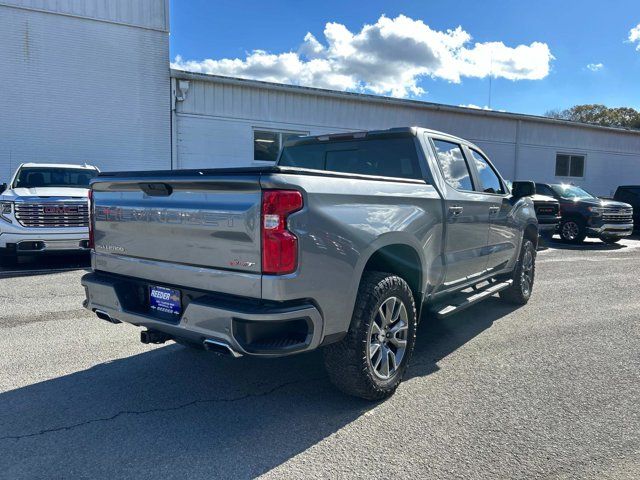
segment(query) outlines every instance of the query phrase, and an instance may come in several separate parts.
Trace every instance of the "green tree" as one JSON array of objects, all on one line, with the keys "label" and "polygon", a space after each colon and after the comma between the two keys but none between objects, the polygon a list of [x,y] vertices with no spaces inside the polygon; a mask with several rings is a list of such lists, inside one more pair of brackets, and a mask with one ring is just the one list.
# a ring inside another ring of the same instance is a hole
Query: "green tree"
[{"label": "green tree", "polygon": [[545,115],[549,117],[579,122],[595,124],[605,126],[629,128],[640,129],[640,112],[630,107],[619,107],[611,108],[598,104],[587,104],[585,105],[577,105],[568,109],[562,110],[550,110]]}]

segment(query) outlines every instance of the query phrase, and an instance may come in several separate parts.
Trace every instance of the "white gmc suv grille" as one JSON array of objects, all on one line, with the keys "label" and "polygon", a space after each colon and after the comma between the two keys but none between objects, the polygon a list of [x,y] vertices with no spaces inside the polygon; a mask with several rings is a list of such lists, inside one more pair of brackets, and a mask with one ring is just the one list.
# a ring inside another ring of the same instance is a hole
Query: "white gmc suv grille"
[{"label": "white gmc suv grille", "polygon": [[26,227],[56,228],[63,227],[88,227],[88,205],[85,201],[75,203],[15,203],[15,214],[16,218],[20,224]]}]

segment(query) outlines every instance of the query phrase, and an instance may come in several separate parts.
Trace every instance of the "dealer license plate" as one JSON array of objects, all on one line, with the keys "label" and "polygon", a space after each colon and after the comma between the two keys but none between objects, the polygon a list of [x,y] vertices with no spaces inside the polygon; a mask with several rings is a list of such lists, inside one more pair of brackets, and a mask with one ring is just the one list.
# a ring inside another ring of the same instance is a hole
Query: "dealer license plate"
[{"label": "dealer license plate", "polygon": [[150,310],[160,313],[176,315],[180,315],[182,310],[181,303],[181,294],[179,290],[172,289],[158,286],[149,286],[150,296]]}]

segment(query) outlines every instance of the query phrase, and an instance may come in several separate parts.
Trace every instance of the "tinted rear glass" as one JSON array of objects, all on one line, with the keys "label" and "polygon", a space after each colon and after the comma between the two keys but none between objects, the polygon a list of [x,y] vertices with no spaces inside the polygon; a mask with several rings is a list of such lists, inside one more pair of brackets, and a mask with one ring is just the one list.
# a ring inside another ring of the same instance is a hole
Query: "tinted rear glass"
[{"label": "tinted rear glass", "polygon": [[285,147],[280,158],[278,165],[357,174],[392,177],[422,179],[416,149],[413,137],[406,138],[366,139],[307,144]]},{"label": "tinted rear glass", "polygon": [[630,193],[634,195],[640,195],[640,187],[620,187],[619,190],[620,193]]}]

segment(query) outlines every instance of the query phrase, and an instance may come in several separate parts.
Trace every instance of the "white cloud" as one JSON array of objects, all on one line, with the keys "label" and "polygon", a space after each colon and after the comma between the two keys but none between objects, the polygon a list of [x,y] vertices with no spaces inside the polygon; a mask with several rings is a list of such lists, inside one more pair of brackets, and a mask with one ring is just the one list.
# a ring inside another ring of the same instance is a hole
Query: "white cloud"
[{"label": "white cloud", "polygon": [[628,38],[629,42],[638,44],[636,46],[636,50],[640,51],[640,24],[639,24],[633,28],[629,31]]},{"label": "white cloud", "polygon": [[482,110],[492,110],[491,108],[485,105],[486,106],[480,106],[473,104],[460,104],[459,107]]},{"label": "white cloud", "polygon": [[324,44],[309,32],[297,51],[276,54],[258,50],[248,53],[244,59],[225,59],[185,60],[178,56],[172,64],[173,68],[198,72],[341,90],[360,91],[404,97],[426,93],[418,84],[423,77],[439,78],[458,84],[463,77],[483,78],[490,75],[511,80],[537,80],[547,77],[553,57],[547,44],[538,42],[510,47],[501,42],[471,43],[471,35],[459,27],[452,30],[436,31],[421,21],[401,15],[393,19],[381,16],[375,24],[363,26],[356,34],[340,23],[327,23],[324,30]]},{"label": "white cloud", "polygon": [[494,109],[486,105],[485,106],[481,106],[474,104],[459,104],[458,106],[460,107],[479,110],[491,111],[502,112],[506,112],[506,110],[500,109]]},{"label": "white cloud", "polygon": [[594,72],[596,72],[602,70],[604,66],[602,63],[591,63],[587,65],[586,68]]}]

